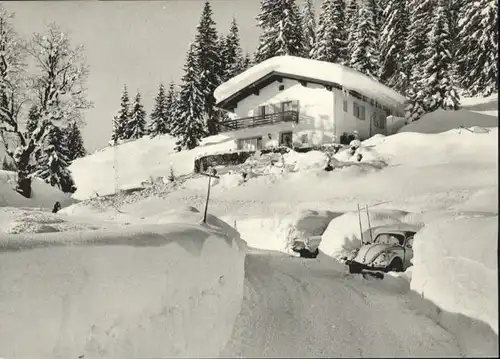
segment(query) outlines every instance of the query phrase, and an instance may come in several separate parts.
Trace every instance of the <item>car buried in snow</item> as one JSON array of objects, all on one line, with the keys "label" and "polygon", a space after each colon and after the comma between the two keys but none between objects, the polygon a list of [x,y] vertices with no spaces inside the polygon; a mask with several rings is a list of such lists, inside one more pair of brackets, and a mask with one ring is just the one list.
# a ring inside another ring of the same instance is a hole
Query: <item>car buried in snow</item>
[{"label": "car buried in snow", "polygon": [[364,234],[369,236],[370,242],[363,245],[350,259],[345,262],[348,265],[350,273],[361,273],[364,271],[393,272],[400,272],[404,271],[411,266],[411,260],[413,257],[413,239],[418,230],[415,226],[401,226],[395,225],[393,226],[380,226],[367,231]]}]

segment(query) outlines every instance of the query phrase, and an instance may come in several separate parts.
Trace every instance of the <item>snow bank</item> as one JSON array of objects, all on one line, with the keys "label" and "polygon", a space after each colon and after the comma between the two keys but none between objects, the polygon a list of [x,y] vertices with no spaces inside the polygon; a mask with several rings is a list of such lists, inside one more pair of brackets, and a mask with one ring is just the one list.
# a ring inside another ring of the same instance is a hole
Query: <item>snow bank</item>
[{"label": "snow bank", "polygon": [[[405,132],[386,137],[379,137],[364,141],[362,149],[366,146],[366,150],[372,152],[372,158],[385,161],[392,165],[412,165],[416,166],[438,164],[454,162],[460,163],[467,162],[479,163],[482,162],[496,163],[498,156],[498,128],[492,128],[486,133],[473,133],[463,129],[461,130],[455,129],[442,133],[428,134],[409,132]],[[365,151],[363,161],[365,160],[366,153]]]},{"label": "snow bank", "polygon": [[220,135],[205,138],[199,147],[189,151],[175,152],[175,139],[167,135],[153,138],[145,137],[113,147],[108,147],[92,155],[75,160],[70,167],[76,184],[78,188],[73,197],[77,199],[86,199],[93,196],[97,193],[101,196],[114,193],[125,186],[140,186],[142,182],[151,177],[168,177],[171,167],[177,177],[194,172],[194,160],[197,156],[235,149],[234,139],[228,136]]},{"label": "snow bank", "polygon": [[[359,222],[358,211],[354,212],[348,212],[332,220],[323,234],[319,249],[324,253],[338,260],[350,255],[356,249],[361,248],[361,231]],[[385,209],[369,209],[369,222],[365,209],[362,209],[360,217],[363,231],[363,238],[365,242],[369,239],[369,223],[372,228],[384,225],[403,225],[408,224],[415,225],[418,229],[421,224],[413,221],[412,215],[405,211]]]},{"label": "snow bank", "polygon": [[227,232],[228,225],[211,217],[210,226],[188,223],[129,227],[111,231],[65,232],[64,237],[56,233],[25,236],[0,236],[0,357],[60,358],[177,357],[217,356],[229,338],[237,315],[240,310],[243,292],[245,246],[234,230]]},{"label": "snow bank", "polygon": [[276,56],[260,63],[254,66],[219,86],[214,93],[217,102],[221,102],[239,91],[249,85],[272,72],[276,72],[337,83],[347,89],[353,90],[372,98],[380,99],[390,106],[399,106],[405,103],[406,99],[401,95],[392,89],[351,68],[337,64],[292,56]]},{"label": "snow bank", "polygon": [[429,223],[415,236],[414,245],[413,272],[411,284],[412,289],[444,310],[455,313],[459,313],[486,323],[498,334],[498,281],[497,258],[498,216],[485,217],[478,215],[463,215]]},{"label": "snow bank", "polygon": [[489,128],[492,127],[498,127],[498,94],[485,98],[478,97],[476,98],[467,98],[461,99],[462,107],[459,111],[446,111],[441,109],[427,114],[418,120],[407,125],[401,128],[398,132],[438,133],[447,131],[458,128],[459,126],[470,127],[477,126]]},{"label": "snow bank", "polygon": [[37,178],[34,178],[32,182],[32,197],[28,199],[19,194],[15,189],[16,183],[16,174],[13,172],[0,170],[0,207],[40,207],[50,209],[52,209],[56,201],[59,201],[63,207],[75,202],[66,194]]},{"label": "snow bank", "polygon": [[338,214],[330,211],[302,210],[291,214],[283,215],[277,215],[261,218],[233,219],[231,216],[221,217],[229,223],[234,223],[238,231],[249,246],[255,248],[290,253],[291,245],[295,239],[304,240],[312,236],[320,236],[327,227],[329,222]]}]

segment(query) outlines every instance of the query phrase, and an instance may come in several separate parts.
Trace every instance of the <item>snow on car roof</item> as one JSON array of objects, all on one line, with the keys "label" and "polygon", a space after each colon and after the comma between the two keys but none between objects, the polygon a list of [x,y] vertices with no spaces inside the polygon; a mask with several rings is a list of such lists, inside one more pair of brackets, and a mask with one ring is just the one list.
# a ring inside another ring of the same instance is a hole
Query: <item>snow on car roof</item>
[{"label": "snow on car roof", "polygon": [[420,227],[415,225],[405,224],[394,224],[390,225],[385,225],[371,228],[364,231],[364,235],[368,234],[368,236],[371,229],[371,234],[375,239],[375,236],[380,234],[383,233],[396,233],[413,232],[417,232],[422,228]]},{"label": "snow on car roof", "polygon": [[277,56],[264,61],[250,68],[222,84],[215,90],[214,95],[218,103],[225,100],[265,76],[273,72],[277,72],[282,74],[286,74],[336,83],[347,89],[356,91],[368,97],[373,98],[392,106],[397,106],[405,103],[406,98],[394,90],[367,76],[351,68],[339,64],[285,55],[287,56]]}]

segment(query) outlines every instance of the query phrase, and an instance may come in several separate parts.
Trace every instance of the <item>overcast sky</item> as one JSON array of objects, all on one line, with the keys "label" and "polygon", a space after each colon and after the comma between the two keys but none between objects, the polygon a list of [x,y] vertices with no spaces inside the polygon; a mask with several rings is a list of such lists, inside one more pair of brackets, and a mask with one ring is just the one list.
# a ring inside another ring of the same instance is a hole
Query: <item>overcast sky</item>
[{"label": "overcast sky", "polygon": [[[42,32],[50,22],[55,22],[69,33],[73,44],[83,44],[91,73],[87,83],[89,99],[94,102],[94,108],[86,112],[86,125],[83,131],[85,146],[90,151],[106,146],[111,135],[112,119],[119,107],[121,91],[125,83],[133,97],[138,89],[142,93],[146,111],[149,115],[160,81],[167,85],[172,80],[179,83],[189,42],[193,39],[205,0],[172,0],[165,1],[29,1],[3,2],[4,7],[11,12],[15,12],[14,25],[17,32],[26,37],[35,32]],[[232,18],[235,17],[239,26],[242,45],[246,51],[253,52],[256,47],[259,33],[255,19],[259,10],[260,0],[210,0],[218,30],[227,33]]]}]

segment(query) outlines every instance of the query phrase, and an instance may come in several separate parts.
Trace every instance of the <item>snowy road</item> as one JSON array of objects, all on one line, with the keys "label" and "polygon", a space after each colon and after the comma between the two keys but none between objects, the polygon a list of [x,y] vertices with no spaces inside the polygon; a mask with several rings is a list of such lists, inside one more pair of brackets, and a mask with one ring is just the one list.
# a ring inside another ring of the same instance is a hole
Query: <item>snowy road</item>
[{"label": "snowy road", "polygon": [[325,257],[315,260],[298,259],[274,252],[254,251],[248,254],[246,261],[245,296],[241,312],[237,320],[230,340],[221,354],[222,357],[403,357],[411,356],[426,357],[460,356],[460,351],[453,336],[427,318],[412,311],[407,303],[407,297],[395,288],[380,287],[380,281],[363,279],[345,273],[342,267]]}]

